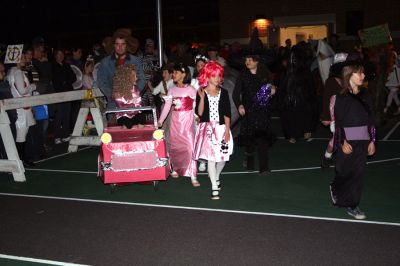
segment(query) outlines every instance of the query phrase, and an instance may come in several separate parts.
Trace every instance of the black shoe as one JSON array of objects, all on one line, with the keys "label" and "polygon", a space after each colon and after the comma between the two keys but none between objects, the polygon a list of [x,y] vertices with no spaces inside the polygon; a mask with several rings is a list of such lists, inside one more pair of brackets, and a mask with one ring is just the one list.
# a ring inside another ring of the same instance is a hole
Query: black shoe
[{"label": "black shoe", "polygon": [[219,200],[220,198],[220,191],[218,190],[212,190],[211,197],[212,200]]},{"label": "black shoe", "polygon": [[367,218],[366,217],[365,213],[360,210],[359,207],[352,208],[348,207],[347,209],[347,213],[351,216],[358,220],[362,220]]},{"label": "black shoe", "polygon": [[249,171],[253,171],[255,168],[255,161],[253,156],[247,156],[245,160],[246,162],[246,169]]},{"label": "black shoe", "polygon": [[267,176],[271,174],[271,171],[269,170],[262,170],[264,171],[260,171],[259,174],[261,176]]},{"label": "black shoe", "polygon": [[325,155],[323,155],[321,161],[321,167],[324,171],[324,169],[329,169],[331,165],[332,167],[334,164],[333,157],[329,158],[326,158]]}]

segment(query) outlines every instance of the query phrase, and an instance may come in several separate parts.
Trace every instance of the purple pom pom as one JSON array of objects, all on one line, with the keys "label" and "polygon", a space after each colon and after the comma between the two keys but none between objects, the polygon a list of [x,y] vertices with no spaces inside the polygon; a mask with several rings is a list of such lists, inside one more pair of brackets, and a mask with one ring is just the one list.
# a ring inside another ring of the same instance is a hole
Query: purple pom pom
[{"label": "purple pom pom", "polygon": [[271,89],[272,85],[270,84],[264,84],[257,93],[256,95],[255,104],[259,107],[266,107],[269,103],[272,97],[271,93]]}]

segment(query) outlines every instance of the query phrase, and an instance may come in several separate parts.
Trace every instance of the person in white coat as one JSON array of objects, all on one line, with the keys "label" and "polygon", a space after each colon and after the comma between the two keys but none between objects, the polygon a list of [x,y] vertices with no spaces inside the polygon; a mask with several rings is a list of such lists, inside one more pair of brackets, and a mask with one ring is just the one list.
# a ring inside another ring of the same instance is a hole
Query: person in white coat
[{"label": "person in white coat", "polygon": [[317,54],[317,58],[319,70],[322,81],[324,85],[327,78],[328,80],[330,67],[332,65],[333,61],[333,57],[335,53],[328,43],[324,40],[320,40],[318,41]]},{"label": "person in white coat", "polygon": [[[30,126],[36,125],[36,122],[31,107],[25,107],[16,109],[17,113],[16,128],[16,143],[18,152],[20,157],[23,161],[25,165],[30,166],[34,166],[33,162],[29,161],[25,158],[25,147],[26,137]],[[26,64],[26,59],[24,53],[21,58],[20,62],[10,69],[7,76],[7,79],[11,87],[11,92],[14,98],[24,97],[28,96],[32,96],[32,91],[36,90],[36,85],[30,83],[23,70],[22,70]]]}]

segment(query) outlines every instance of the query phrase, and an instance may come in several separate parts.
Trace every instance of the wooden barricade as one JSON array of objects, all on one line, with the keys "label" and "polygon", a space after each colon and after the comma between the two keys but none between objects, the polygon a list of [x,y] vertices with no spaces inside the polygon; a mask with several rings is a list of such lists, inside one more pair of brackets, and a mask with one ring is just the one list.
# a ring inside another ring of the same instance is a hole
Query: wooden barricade
[{"label": "wooden barricade", "polygon": [[[9,117],[6,111],[21,108],[47,104],[51,104],[79,100],[86,100],[83,106],[80,110],[78,118],[76,122],[68,150],[70,152],[76,152],[79,145],[100,145],[100,137],[103,132],[103,117],[97,104],[95,98],[104,96],[99,89],[94,89],[89,91],[85,90],[79,90],[57,93],[34,96],[15,98],[0,100],[0,132],[5,148],[8,160],[0,160],[0,172],[12,172],[14,181],[19,182],[26,182],[25,171],[22,161],[19,157],[11,130]],[[98,136],[92,136],[82,137],[82,131],[89,111],[92,114],[94,123],[98,134]]]}]

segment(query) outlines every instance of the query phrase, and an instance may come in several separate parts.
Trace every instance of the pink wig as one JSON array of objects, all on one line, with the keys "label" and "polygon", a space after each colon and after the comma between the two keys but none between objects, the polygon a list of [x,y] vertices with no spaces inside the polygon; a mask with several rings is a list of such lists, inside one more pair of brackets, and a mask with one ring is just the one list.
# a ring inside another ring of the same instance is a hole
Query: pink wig
[{"label": "pink wig", "polygon": [[218,62],[214,61],[209,61],[208,63],[204,65],[204,66],[200,71],[198,78],[200,87],[205,87],[208,85],[207,80],[212,77],[216,75],[218,75],[221,79],[221,83],[223,83],[224,70],[223,68]]}]

